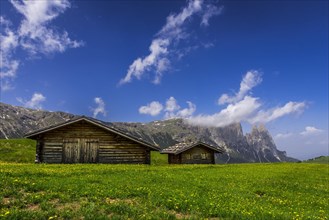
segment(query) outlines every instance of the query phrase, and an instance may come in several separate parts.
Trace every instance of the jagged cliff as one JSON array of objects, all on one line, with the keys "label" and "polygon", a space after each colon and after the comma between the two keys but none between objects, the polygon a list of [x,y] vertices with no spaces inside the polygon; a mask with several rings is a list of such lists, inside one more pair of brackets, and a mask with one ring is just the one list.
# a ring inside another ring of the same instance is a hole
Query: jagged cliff
[{"label": "jagged cliff", "polygon": [[146,123],[112,123],[116,127],[135,136],[140,137],[147,141],[158,145],[162,148],[172,145],[178,142],[196,140],[200,140],[210,144],[216,144],[224,147],[227,154],[219,155],[216,162],[225,163],[254,162],[270,162],[297,161],[294,159],[286,156],[286,153],[277,149],[275,144],[268,130],[263,126],[254,126],[251,133],[244,135],[240,122],[225,127],[217,128],[210,128],[190,125],[182,119],[169,119],[171,120],[157,121]]},{"label": "jagged cliff", "polygon": [[[286,156],[286,153],[278,150],[268,130],[263,126],[254,126],[250,134],[244,135],[240,122],[225,127],[217,128],[210,128],[191,125],[182,119],[169,119],[171,120],[155,121],[148,123],[131,123],[117,122],[113,123],[105,122],[103,123],[114,126],[118,129],[122,130],[151,143],[159,146],[163,148],[173,145],[179,142],[196,140],[203,141],[210,144],[215,144],[225,147],[226,153],[217,157],[217,162],[222,163],[257,162],[269,162],[292,161],[297,161],[294,159]],[[71,114],[60,112],[53,112],[28,109],[21,107],[12,106],[4,103],[0,103],[0,138],[21,138],[25,134],[34,130],[46,127],[72,119],[77,116]]]}]

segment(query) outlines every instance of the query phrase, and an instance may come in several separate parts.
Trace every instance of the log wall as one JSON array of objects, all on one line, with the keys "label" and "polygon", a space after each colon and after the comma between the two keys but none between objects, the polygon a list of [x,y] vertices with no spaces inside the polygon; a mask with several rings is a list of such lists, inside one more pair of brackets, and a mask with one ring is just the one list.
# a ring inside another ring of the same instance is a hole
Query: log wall
[{"label": "log wall", "polygon": [[176,155],[172,154],[168,154],[168,162],[174,164],[213,164],[215,163],[214,156],[214,151],[206,147],[201,146],[197,146]]},{"label": "log wall", "polygon": [[43,133],[37,140],[40,147],[39,152],[39,156],[40,162],[53,163],[127,163],[150,164],[150,149],[147,147],[122,136],[106,130],[85,121],[81,121],[54,130]]}]

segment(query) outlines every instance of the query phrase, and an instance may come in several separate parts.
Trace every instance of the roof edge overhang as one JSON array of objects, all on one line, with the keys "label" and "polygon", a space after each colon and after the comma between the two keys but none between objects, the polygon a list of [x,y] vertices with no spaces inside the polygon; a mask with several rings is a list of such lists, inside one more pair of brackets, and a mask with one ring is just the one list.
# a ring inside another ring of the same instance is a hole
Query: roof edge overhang
[{"label": "roof edge overhang", "polygon": [[164,148],[160,153],[163,154],[172,154],[177,155],[190,149],[199,145],[201,145],[208,148],[213,150],[217,152],[218,153],[224,153],[225,151],[224,149],[220,150],[215,147],[202,142],[199,142],[195,143],[187,147],[182,149],[175,152],[166,152]]}]

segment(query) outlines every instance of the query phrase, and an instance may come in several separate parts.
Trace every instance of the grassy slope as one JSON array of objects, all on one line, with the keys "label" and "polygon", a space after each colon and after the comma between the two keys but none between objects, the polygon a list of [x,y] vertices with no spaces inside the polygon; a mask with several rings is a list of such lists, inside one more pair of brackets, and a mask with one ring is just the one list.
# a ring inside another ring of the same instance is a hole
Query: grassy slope
[{"label": "grassy slope", "polygon": [[306,161],[303,162],[307,163],[318,163],[325,164],[329,164],[329,156],[321,156],[319,157],[315,157],[317,158],[310,159]]},{"label": "grassy slope", "polygon": [[90,165],[86,164],[68,165],[63,165],[0,163],[0,217],[12,219],[107,219],[173,219],[177,218],[196,219],[206,218],[223,219],[328,219],[329,213],[328,195],[329,191],[329,166],[325,164],[284,163],[278,164],[246,164],[224,165],[168,165],[158,166],[136,165],[108,165],[104,164]]},{"label": "grassy slope", "polygon": [[11,162],[34,163],[35,157],[35,148],[36,144],[35,141],[28,139],[9,139],[11,140],[0,139],[0,161],[9,162]]}]

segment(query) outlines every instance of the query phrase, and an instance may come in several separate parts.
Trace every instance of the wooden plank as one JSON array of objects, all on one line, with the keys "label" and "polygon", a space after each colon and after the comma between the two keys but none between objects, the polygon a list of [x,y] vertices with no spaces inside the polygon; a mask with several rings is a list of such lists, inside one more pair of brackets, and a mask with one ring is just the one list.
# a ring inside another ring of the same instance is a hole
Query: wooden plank
[{"label": "wooden plank", "polygon": [[58,154],[62,154],[63,151],[61,150],[46,150],[42,153],[45,154],[53,153]]},{"label": "wooden plank", "polygon": [[121,163],[144,163],[148,160],[150,153],[146,151],[148,148],[127,138],[103,129],[89,123],[82,122],[78,122],[48,132],[43,135],[43,139],[45,143],[43,146],[41,156],[44,156],[44,160],[50,161],[53,157],[57,162],[60,158],[65,163],[88,163],[92,162]]},{"label": "wooden plank", "polygon": [[138,146],[134,145],[114,145],[110,146],[106,146],[106,147],[102,146],[99,148],[103,150],[120,149],[132,149],[141,150],[145,150],[145,148],[143,147]]},{"label": "wooden plank", "polygon": [[43,148],[45,151],[48,150],[61,150],[61,152],[63,148],[61,147],[47,147]]},{"label": "wooden plank", "polygon": [[58,155],[62,157],[62,152],[46,152],[48,153],[44,153],[43,156],[53,156],[51,155],[55,156],[59,156]]},{"label": "wooden plank", "polygon": [[55,145],[57,146],[52,146],[46,145],[42,148],[47,149],[61,149],[64,147],[62,145],[60,146]]},{"label": "wooden plank", "polygon": [[144,150],[140,151],[142,150],[127,149],[128,150],[124,149],[125,150],[120,149],[106,150],[104,150],[100,149],[99,152],[102,153],[130,153],[128,154],[133,153],[145,153],[145,150]]},{"label": "wooden plank", "polygon": [[100,157],[146,157],[146,155],[144,154],[99,154]]},{"label": "wooden plank", "polygon": [[47,146],[62,146],[63,143],[61,142],[45,142],[44,145]]}]

